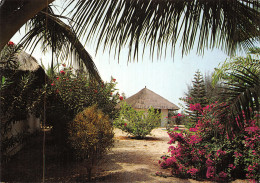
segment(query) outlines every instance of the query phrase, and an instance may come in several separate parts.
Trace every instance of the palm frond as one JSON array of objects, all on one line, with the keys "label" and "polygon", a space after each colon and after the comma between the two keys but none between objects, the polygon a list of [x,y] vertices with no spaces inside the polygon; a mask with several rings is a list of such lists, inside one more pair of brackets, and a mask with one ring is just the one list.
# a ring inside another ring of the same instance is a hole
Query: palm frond
[{"label": "palm frond", "polygon": [[33,19],[31,19],[27,25],[27,29],[28,29],[27,33],[21,41],[21,45],[22,44],[27,47],[30,46],[30,49],[33,51],[38,44],[42,43],[43,52],[51,48],[52,54],[52,60],[51,65],[52,71],[54,66],[54,56],[56,56],[56,60],[61,59],[67,59],[70,55],[72,60],[82,68],[87,71],[89,76],[101,82],[101,79],[92,57],[90,55],[78,39],[77,35],[76,35],[71,26],[67,25],[62,21],[58,18],[64,18],[59,16],[57,17],[54,13],[50,5],[47,10],[40,11]]},{"label": "palm frond", "polygon": [[260,95],[260,76],[259,65],[255,65],[254,67],[250,67],[248,68],[241,66],[232,73],[230,75],[231,80],[225,83],[225,87],[222,93],[220,94],[222,98],[222,105],[218,109],[217,113],[222,122],[226,125],[229,130],[229,132],[233,131],[238,133],[244,126],[245,122],[247,122],[254,117],[256,112],[259,112],[260,108],[259,109]]},{"label": "palm frond", "polygon": [[[109,0],[89,1],[81,0],[76,3],[76,7],[72,11],[75,23],[76,31],[81,37],[86,36],[86,41],[90,41],[97,37],[97,49],[104,44],[104,49],[108,48],[111,52],[113,48],[119,55],[122,48],[126,46],[129,48],[129,60],[133,55],[134,59],[138,57],[138,52],[142,44],[143,50],[148,47],[152,56],[157,46],[157,56],[162,56],[163,51],[168,45],[172,45],[172,53],[174,53],[177,40],[180,39],[180,43],[183,55],[188,53],[196,45],[198,54],[203,54],[205,49],[220,48],[230,55],[233,55],[237,49],[247,49],[251,47],[260,40],[260,5],[257,1],[239,0],[212,0],[208,1],[202,0],[192,0],[188,1],[180,0],[144,0],[140,1],[134,0]],[[71,0],[68,7],[73,1]]]}]

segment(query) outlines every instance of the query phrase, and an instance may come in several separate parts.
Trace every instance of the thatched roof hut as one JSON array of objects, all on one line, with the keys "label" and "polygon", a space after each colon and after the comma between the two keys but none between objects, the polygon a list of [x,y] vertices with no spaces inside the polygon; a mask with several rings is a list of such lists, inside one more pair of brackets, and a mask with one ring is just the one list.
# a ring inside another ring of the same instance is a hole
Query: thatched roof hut
[{"label": "thatched roof hut", "polygon": [[130,97],[125,100],[126,103],[134,108],[139,109],[149,109],[151,106],[156,109],[164,109],[173,110],[177,110],[180,108],[174,104],[170,102],[166,99],[162,97],[154,92],[150,90],[145,87],[137,93]]},{"label": "thatched roof hut", "polygon": [[[45,78],[48,78],[45,73],[45,72],[42,67],[38,64],[37,60],[31,55],[22,50],[20,50],[20,51],[14,54],[13,61],[19,66],[16,68],[12,66],[14,66],[13,62],[9,63],[9,67],[6,60],[1,60],[0,69],[1,73],[0,76],[4,76],[8,73],[12,73],[16,75],[22,75],[26,73],[33,73],[35,74],[37,78],[34,82],[33,84],[37,86],[37,87],[41,87],[45,82]],[[18,79],[20,78],[18,77],[17,77]],[[11,63],[11,68],[10,66]]]},{"label": "thatched roof hut", "polygon": [[[162,118],[161,125],[162,127],[166,125],[167,124],[168,112],[170,110],[178,110],[179,108],[178,106],[172,103],[166,99],[161,96],[150,90],[145,87],[137,93],[130,97],[124,100],[127,104],[133,107],[134,109],[139,110],[147,110],[151,107],[152,107],[158,110],[162,114]],[[116,106],[119,107],[120,105]]]}]

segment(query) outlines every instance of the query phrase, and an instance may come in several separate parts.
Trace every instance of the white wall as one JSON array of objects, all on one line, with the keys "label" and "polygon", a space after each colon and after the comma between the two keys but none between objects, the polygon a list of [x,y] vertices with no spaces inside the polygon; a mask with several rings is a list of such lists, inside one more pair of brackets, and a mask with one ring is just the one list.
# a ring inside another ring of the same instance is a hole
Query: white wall
[{"label": "white wall", "polygon": [[[6,135],[6,137],[11,138],[9,137],[15,136],[20,133],[25,132],[33,133],[40,129],[40,119],[30,114],[29,113],[27,120],[18,121],[11,125],[11,129]],[[22,148],[24,144],[17,144],[7,150],[6,153],[6,154],[11,155],[13,155],[17,153]]]}]

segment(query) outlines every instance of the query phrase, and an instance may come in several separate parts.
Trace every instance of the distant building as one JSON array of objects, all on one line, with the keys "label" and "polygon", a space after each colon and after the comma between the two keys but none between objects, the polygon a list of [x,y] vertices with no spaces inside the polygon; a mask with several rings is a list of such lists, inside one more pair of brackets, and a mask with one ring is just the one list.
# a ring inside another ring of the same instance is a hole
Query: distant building
[{"label": "distant building", "polygon": [[178,106],[170,102],[166,99],[162,97],[154,92],[150,90],[145,87],[137,93],[130,97],[124,100],[125,102],[136,110],[147,110],[151,107],[155,108],[157,110],[162,114],[162,118],[161,125],[164,128],[167,123],[168,111],[171,110],[178,110],[179,108]]}]

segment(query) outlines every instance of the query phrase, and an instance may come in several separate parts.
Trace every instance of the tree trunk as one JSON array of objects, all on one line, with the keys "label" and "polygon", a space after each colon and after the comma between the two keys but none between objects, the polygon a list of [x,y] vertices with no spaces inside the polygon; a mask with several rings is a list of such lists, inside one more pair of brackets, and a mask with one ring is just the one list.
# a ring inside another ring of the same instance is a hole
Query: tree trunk
[{"label": "tree trunk", "polygon": [[[54,0],[23,0],[23,4],[18,0],[12,0],[12,2],[9,1],[11,0],[3,0],[1,5],[0,6],[0,52],[3,48],[18,30],[30,19],[43,9],[48,6],[48,4],[52,3]],[[17,6],[14,4],[19,4],[20,2],[21,6]]]}]

